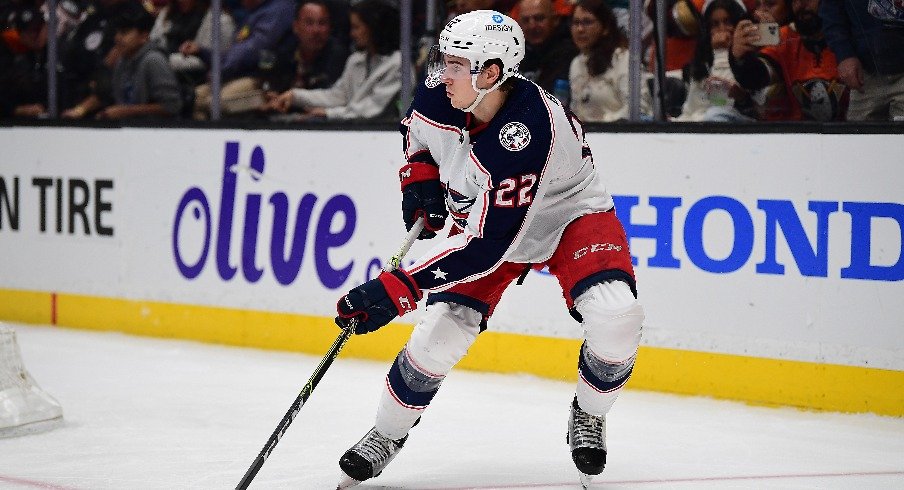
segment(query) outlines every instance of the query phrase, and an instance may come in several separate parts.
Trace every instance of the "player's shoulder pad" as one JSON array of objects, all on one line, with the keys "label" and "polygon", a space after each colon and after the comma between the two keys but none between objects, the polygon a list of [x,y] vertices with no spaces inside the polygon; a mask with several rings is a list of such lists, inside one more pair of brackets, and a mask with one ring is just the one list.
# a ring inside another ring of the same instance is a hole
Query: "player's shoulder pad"
[{"label": "player's shoulder pad", "polygon": [[497,185],[499,181],[513,175],[528,173],[541,173],[549,157],[553,137],[552,106],[559,102],[548,99],[551,95],[530,81],[519,78],[503,107],[492,120],[473,147],[473,151],[478,160],[492,175],[493,184]]},{"label": "player's shoulder pad", "polygon": [[465,116],[462,111],[454,108],[446,94],[445,86],[437,77],[427,76],[425,80],[418,84],[413,101],[406,116],[410,118],[414,110],[423,117],[441,125],[459,127],[463,127],[465,123]]}]

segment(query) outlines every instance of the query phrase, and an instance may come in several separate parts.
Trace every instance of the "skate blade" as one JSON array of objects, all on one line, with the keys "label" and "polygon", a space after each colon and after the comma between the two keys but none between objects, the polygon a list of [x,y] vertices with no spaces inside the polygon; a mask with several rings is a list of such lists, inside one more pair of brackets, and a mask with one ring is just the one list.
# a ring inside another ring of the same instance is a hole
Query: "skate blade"
[{"label": "skate blade", "polygon": [[583,489],[588,489],[592,482],[592,480],[593,476],[582,473],[581,473],[580,477],[580,481]]},{"label": "skate blade", "polygon": [[340,490],[351,487],[356,486],[362,482],[354,479],[347,475],[343,474],[342,478],[338,484],[335,490]]}]

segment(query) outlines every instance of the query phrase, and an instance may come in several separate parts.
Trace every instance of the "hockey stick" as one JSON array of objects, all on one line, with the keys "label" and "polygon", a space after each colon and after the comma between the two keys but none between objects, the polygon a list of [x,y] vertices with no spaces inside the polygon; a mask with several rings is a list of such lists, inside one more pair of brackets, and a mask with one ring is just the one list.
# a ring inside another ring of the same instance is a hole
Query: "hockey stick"
[{"label": "hockey stick", "polygon": [[[299,412],[301,408],[309,398],[314,389],[351,336],[358,320],[354,319],[344,326],[337,316],[336,323],[343,329],[314,371],[312,375],[276,428],[237,486],[237,490],[246,490]],[[402,260],[424,227],[424,219],[420,218],[412,227],[399,250],[382,269],[387,272],[398,268]]]}]

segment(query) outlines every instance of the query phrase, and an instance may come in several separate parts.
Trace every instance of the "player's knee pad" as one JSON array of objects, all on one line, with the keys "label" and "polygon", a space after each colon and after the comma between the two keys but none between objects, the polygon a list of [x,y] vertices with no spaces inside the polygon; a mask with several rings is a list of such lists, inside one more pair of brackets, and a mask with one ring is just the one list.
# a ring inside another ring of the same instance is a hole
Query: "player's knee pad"
[{"label": "player's knee pad", "polygon": [[642,307],[631,291],[629,286],[622,281],[612,281],[594,285],[576,298],[575,307],[582,317],[586,345],[596,357],[605,361],[619,363],[634,357],[639,345],[644,314]]},{"label": "player's knee pad", "polygon": [[428,306],[425,315],[415,328],[406,346],[409,355],[416,364],[428,372],[445,375],[467,352],[479,333],[482,314],[468,307],[453,303],[437,302]]}]

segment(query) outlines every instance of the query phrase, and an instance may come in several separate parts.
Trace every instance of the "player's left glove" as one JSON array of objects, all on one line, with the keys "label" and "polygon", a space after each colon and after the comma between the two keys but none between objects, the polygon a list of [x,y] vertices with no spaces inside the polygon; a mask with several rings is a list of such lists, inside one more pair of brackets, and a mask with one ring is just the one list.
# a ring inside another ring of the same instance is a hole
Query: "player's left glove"
[{"label": "player's left glove", "polygon": [[337,304],[337,309],[340,322],[347,327],[353,323],[352,318],[357,320],[354,326],[354,334],[364,334],[375,331],[390,322],[397,317],[414,310],[417,306],[416,302],[421,299],[422,293],[413,280],[405,271],[399,269],[389,272],[382,272],[378,277],[350,290],[346,295],[340,298]]},{"label": "player's left glove", "polygon": [[403,166],[399,173],[403,197],[402,202],[403,219],[407,230],[410,230],[419,217],[424,217],[424,228],[417,239],[428,239],[436,236],[435,232],[444,228],[448,212],[445,203],[444,195],[437,167],[428,163],[414,162]]}]

